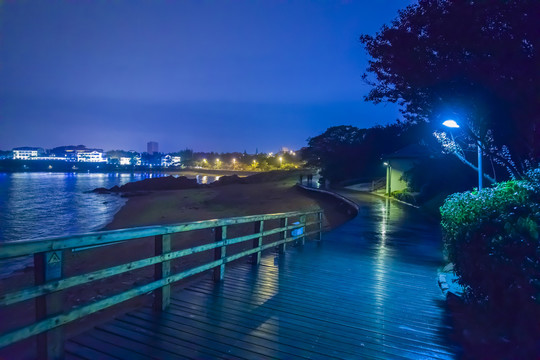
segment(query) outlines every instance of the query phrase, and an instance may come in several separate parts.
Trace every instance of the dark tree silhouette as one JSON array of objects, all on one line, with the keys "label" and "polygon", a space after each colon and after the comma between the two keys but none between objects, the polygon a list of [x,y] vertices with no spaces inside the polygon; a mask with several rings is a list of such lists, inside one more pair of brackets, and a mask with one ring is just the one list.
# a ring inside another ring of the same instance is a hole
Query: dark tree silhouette
[{"label": "dark tree silhouette", "polygon": [[364,35],[359,38],[372,58],[364,78],[373,87],[365,99],[376,103],[386,101],[400,104],[404,117],[409,121],[424,121],[441,122],[449,117],[458,117],[462,124],[468,124],[469,134],[480,139],[485,151],[509,166],[513,165],[504,155],[502,146],[506,145],[517,162],[512,171],[519,172],[528,159],[538,163],[540,149],[540,0],[487,0],[481,1],[459,0],[421,0],[399,12],[399,16],[389,25],[384,25],[375,36]]},{"label": "dark tree silhouette", "polygon": [[304,148],[302,156],[309,166],[314,166],[321,169],[321,175],[333,182],[358,178],[366,179],[384,176],[386,169],[383,165],[381,157],[412,143],[418,143],[427,138],[434,140],[430,133],[426,137],[426,128],[423,124],[413,125],[398,123],[383,127],[377,126],[370,128],[362,129],[349,125],[345,125],[328,128],[324,133],[315,137],[308,139],[308,147]]}]

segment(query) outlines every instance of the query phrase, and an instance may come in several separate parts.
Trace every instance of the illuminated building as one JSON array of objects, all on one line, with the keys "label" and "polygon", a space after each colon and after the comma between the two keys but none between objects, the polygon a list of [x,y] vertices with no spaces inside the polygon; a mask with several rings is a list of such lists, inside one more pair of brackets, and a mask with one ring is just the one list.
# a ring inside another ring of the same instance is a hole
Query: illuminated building
[{"label": "illuminated building", "polygon": [[42,148],[34,147],[19,147],[13,149],[13,159],[28,160],[34,158],[36,158],[43,155],[45,152]]}]

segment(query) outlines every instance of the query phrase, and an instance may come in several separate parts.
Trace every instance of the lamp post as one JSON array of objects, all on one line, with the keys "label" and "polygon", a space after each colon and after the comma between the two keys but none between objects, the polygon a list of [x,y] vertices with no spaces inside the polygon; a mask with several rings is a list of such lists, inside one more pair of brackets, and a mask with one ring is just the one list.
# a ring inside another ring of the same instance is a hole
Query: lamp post
[{"label": "lamp post", "polygon": [[[483,176],[482,151],[480,143],[480,141],[478,138],[477,142],[477,146],[478,166],[478,191],[482,190],[483,186]],[[450,119],[445,121],[442,124],[447,127],[452,128],[460,128],[459,123],[458,125],[456,121]]]},{"label": "lamp post", "polygon": [[391,190],[391,183],[392,171],[391,166],[389,162],[384,162],[383,164],[387,167],[386,182],[386,193],[389,197],[390,196]]},{"label": "lamp post", "polygon": [[283,159],[283,157],[279,157],[280,165],[280,169],[282,167]]}]

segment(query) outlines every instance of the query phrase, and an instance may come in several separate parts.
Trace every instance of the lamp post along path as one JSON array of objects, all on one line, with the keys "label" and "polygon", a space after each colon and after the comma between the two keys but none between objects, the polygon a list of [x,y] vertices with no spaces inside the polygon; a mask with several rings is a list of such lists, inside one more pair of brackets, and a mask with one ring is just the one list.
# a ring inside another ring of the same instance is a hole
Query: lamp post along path
[{"label": "lamp post along path", "polygon": [[[477,144],[478,168],[478,191],[482,190],[483,186],[483,169],[482,158],[483,154],[481,146],[480,140],[477,140]],[[442,124],[447,127],[451,128],[460,128],[459,124],[454,120],[449,119],[449,120],[444,121]],[[454,142],[453,138],[453,134],[452,139]]]},{"label": "lamp post along path", "polygon": [[483,186],[483,172],[482,155],[483,155],[481,146],[480,145],[480,141],[477,142],[478,163],[478,189],[479,191],[482,190]]}]

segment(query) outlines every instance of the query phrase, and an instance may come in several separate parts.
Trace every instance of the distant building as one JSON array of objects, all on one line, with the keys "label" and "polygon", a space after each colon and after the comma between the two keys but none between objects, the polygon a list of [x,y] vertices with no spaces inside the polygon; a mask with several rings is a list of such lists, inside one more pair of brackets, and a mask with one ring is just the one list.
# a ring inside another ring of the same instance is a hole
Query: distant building
[{"label": "distant building", "polygon": [[19,147],[13,149],[13,159],[27,160],[39,157],[45,154],[45,152],[43,148],[33,147]]},{"label": "distant building", "polygon": [[103,151],[99,149],[88,149],[84,150],[78,150],[77,153],[77,161],[80,162],[104,162],[108,161],[103,157]]},{"label": "distant building", "polygon": [[181,165],[181,157],[179,156],[172,156],[172,164],[170,165],[177,166]]},{"label": "distant building", "polygon": [[161,158],[161,166],[164,167],[169,167],[172,163],[172,159],[171,155],[166,155],[162,157]]},{"label": "distant building", "polygon": [[151,141],[147,143],[147,150],[148,154],[153,155],[153,154],[158,152],[159,151],[158,147],[158,143],[153,141]]},{"label": "distant building", "polygon": [[131,157],[120,157],[119,162],[120,165],[131,165]]},{"label": "distant building", "polygon": [[387,167],[386,184],[386,193],[390,194],[395,191],[399,191],[407,189],[408,185],[407,181],[403,179],[404,174],[415,166],[421,160],[433,156],[426,147],[418,144],[411,144],[393,153],[383,156],[384,163]]},{"label": "distant building", "polygon": [[120,157],[119,161],[119,165],[130,166],[130,165],[139,166],[141,165],[141,156],[137,154],[129,157]]}]

